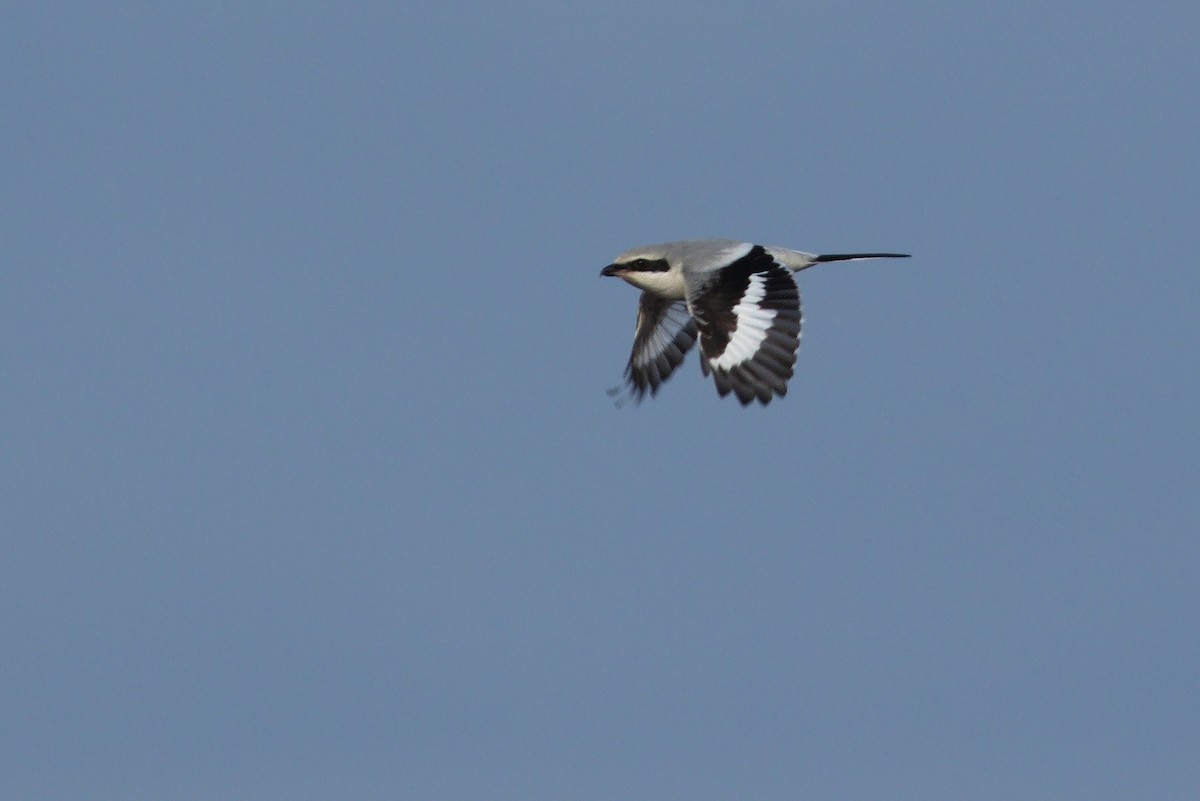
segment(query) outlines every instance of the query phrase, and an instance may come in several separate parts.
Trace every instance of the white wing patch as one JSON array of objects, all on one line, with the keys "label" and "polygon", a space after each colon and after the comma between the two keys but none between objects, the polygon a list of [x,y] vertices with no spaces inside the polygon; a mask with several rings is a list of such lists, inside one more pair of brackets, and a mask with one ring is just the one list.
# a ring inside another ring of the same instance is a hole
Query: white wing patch
[{"label": "white wing patch", "polygon": [[735,330],[731,332],[729,342],[721,356],[709,362],[711,367],[727,371],[740,364],[753,358],[767,337],[767,333],[776,316],[775,310],[761,308],[760,304],[765,297],[767,276],[761,272],[750,275],[747,289],[741,300],[732,310],[738,320]]}]

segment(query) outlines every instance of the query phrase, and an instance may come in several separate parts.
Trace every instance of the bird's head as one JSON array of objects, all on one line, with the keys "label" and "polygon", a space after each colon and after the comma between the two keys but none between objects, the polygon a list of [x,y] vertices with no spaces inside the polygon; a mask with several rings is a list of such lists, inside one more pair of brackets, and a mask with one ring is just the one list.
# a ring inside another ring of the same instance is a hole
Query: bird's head
[{"label": "bird's head", "polygon": [[628,280],[630,276],[640,273],[660,273],[669,271],[671,267],[667,258],[665,246],[659,245],[651,245],[632,249],[621,254],[610,264],[601,270],[601,276],[619,277]]}]

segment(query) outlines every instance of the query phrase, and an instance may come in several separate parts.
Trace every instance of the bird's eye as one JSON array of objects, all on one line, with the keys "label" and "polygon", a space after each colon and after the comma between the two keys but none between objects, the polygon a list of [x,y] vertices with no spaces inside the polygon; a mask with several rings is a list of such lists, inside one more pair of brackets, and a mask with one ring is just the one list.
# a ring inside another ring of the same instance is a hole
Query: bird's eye
[{"label": "bird's eye", "polygon": [[637,258],[633,263],[635,267],[641,268],[645,268],[648,264],[648,260],[644,258]]}]

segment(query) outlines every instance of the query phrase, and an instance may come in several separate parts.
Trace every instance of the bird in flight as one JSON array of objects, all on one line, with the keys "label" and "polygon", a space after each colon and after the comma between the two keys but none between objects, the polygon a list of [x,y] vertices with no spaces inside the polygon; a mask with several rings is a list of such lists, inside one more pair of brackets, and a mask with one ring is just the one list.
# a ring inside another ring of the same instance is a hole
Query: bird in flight
[{"label": "bird in flight", "polygon": [[[624,252],[600,272],[602,276],[617,277],[642,290],[632,350],[624,375],[629,396],[640,403],[648,393],[653,397],[680,364],[698,338],[702,372],[712,376],[720,397],[733,392],[744,407],[756,400],[766,406],[774,396],[786,396],[788,381],[792,376],[801,334],[802,315],[799,291],[792,274],[819,263],[879,258],[906,258],[909,254],[892,253],[816,254],[723,239],[703,239],[644,246]],[[609,392],[614,396],[622,390],[619,386]]]}]

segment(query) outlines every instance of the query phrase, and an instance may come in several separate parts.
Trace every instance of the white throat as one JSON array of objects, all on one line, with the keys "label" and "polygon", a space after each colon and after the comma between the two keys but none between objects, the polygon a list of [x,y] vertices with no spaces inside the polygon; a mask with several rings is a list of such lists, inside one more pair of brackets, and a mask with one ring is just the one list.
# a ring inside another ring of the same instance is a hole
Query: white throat
[{"label": "white throat", "polygon": [[673,267],[666,271],[631,272],[621,277],[629,283],[634,286],[665,298],[673,300],[681,300],[685,298],[685,284],[681,269]]}]

